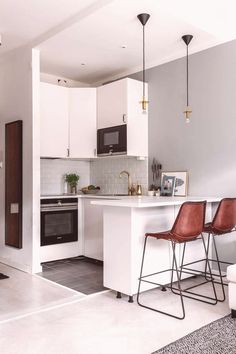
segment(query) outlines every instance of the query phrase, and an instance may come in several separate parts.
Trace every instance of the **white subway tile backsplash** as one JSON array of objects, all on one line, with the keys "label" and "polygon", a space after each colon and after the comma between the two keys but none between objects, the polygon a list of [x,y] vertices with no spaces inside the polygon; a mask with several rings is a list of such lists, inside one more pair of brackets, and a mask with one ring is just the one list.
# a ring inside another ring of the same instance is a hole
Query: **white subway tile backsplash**
[{"label": "white subway tile backsplash", "polygon": [[101,193],[108,194],[118,193],[123,194],[127,193],[127,177],[125,176],[119,179],[119,175],[122,170],[127,170],[130,174],[133,183],[137,185],[138,183],[142,185],[143,194],[146,194],[148,189],[148,163],[147,159],[143,161],[139,161],[135,158],[121,157],[107,157],[91,161],[70,160],[56,159],[41,159],[41,194],[59,194],[64,192],[64,185],[63,176],[67,173],[77,173],[80,177],[78,188],[79,189],[88,185],[91,184],[97,185],[101,187]]},{"label": "white subway tile backsplash", "polygon": [[71,160],[55,159],[41,159],[41,194],[59,194],[64,192],[64,183],[63,176],[68,173],[77,173],[80,177],[78,185],[78,189],[79,189],[90,184],[90,162],[86,161]]},{"label": "white subway tile backsplash", "polygon": [[148,160],[139,161],[135,158],[121,157],[113,157],[109,158],[100,158],[102,159],[93,160],[91,163],[91,184],[97,185],[101,187],[101,192],[105,194],[115,193],[119,193],[123,194],[127,193],[127,179],[124,175],[121,179],[119,175],[122,170],[126,170],[130,173],[131,177],[133,183],[137,185],[138,183],[142,185],[143,194],[146,194],[148,189]]}]

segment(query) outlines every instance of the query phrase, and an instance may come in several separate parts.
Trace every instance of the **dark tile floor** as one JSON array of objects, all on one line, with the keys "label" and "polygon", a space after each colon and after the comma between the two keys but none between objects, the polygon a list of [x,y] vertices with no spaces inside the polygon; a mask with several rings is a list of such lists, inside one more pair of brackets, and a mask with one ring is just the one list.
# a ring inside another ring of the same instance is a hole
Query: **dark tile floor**
[{"label": "dark tile floor", "polygon": [[90,294],[105,290],[106,288],[103,287],[103,267],[101,263],[92,262],[92,261],[84,257],[78,257],[69,259],[47,262],[42,264],[42,272],[37,274],[47,279],[87,295]]}]

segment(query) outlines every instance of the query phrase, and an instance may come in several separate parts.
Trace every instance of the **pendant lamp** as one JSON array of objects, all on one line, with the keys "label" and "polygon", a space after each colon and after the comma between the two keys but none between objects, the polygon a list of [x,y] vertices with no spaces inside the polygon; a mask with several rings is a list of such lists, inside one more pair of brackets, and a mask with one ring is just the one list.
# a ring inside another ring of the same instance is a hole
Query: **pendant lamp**
[{"label": "pendant lamp", "polygon": [[190,116],[192,112],[192,111],[189,105],[189,67],[188,58],[189,54],[188,51],[188,47],[190,43],[193,38],[193,36],[191,35],[184,35],[183,37],[182,35],[182,40],[185,42],[187,51],[186,52],[186,108],[184,112],[183,112],[185,116],[186,122],[187,123],[191,122],[190,121]]},{"label": "pendant lamp", "polygon": [[142,73],[143,91],[142,99],[140,102],[142,106],[143,113],[146,113],[147,111],[147,106],[149,102],[147,101],[145,89],[145,26],[150,17],[150,15],[146,13],[141,13],[143,14],[139,14],[137,17],[141,23],[143,27],[143,68]]}]

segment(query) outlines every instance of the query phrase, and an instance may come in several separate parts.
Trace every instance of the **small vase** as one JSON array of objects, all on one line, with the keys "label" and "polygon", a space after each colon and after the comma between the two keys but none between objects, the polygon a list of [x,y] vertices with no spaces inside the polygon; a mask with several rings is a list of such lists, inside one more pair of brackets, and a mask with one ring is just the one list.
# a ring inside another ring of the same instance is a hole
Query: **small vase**
[{"label": "small vase", "polygon": [[74,186],[72,186],[71,184],[70,188],[71,194],[77,194],[77,186],[72,185]]}]

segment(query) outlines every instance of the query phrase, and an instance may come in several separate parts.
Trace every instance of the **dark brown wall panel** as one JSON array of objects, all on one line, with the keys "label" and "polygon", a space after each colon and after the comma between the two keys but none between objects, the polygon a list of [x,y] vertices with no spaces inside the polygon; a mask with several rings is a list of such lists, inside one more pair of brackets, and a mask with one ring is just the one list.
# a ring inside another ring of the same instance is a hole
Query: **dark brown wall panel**
[{"label": "dark brown wall panel", "polygon": [[18,248],[22,248],[22,121],[16,121],[6,124],[5,129],[5,243],[6,245]]}]

